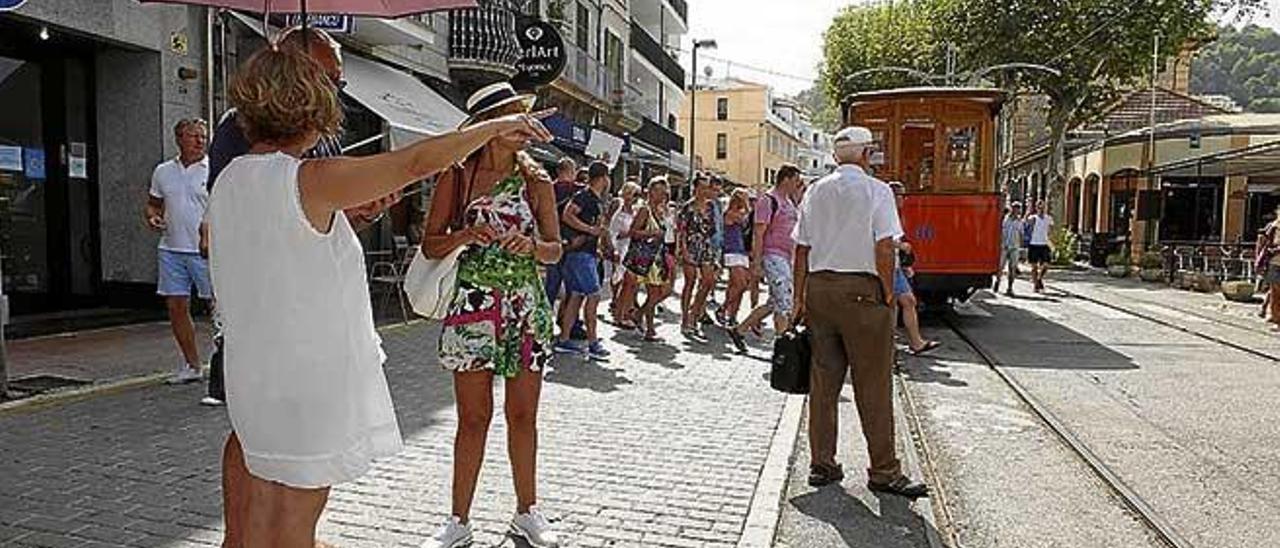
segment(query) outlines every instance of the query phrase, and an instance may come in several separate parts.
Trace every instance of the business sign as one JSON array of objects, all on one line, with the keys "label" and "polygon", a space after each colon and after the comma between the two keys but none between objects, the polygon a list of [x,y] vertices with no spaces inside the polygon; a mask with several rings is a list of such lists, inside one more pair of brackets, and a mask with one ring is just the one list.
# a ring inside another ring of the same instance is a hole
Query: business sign
[{"label": "business sign", "polygon": [[522,53],[520,58],[515,64],[517,72],[511,83],[516,88],[525,91],[550,84],[561,75],[566,66],[567,56],[563,39],[555,27],[550,23],[531,17],[523,17],[517,23],[517,42]]},{"label": "business sign", "polygon": [[[307,14],[307,27],[323,30],[332,34],[347,34],[354,31],[355,22],[353,16],[338,14]],[[300,14],[290,14],[285,17],[286,27],[296,27],[302,25],[302,18]]]},{"label": "business sign", "polygon": [[23,5],[27,0],[0,0],[0,12],[6,11],[10,11],[15,10]]}]

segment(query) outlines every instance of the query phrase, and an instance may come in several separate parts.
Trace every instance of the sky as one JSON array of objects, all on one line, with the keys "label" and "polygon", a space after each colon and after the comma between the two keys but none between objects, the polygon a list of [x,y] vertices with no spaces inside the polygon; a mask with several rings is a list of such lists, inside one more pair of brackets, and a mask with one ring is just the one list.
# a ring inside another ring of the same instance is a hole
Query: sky
[{"label": "sky", "polygon": [[[795,94],[809,87],[817,75],[816,67],[821,60],[822,34],[841,7],[865,2],[867,0],[688,0],[691,31],[685,39],[686,45],[696,39],[715,39],[719,47],[713,51],[701,50],[699,56],[699,78],[705,78],[705,68],[710,66],[714,77],[732,76],[768,84],[784,94]],[[1257,16],[1253,22],[1280,30],[1280,0],[1270,0],[1270,13]],[[688,70],[691,60],[687,52],[682,55],[682,63]]]},{"label": "sky", "polygon": [[[784,94],[794,94],[810,87],[817,74],[817,66],[821,59],[822,34],[840,7],[860,2],[853,0],[688,0],[691,31],[684,41],[690,43],[695,39],[715,39],[719,47],[713,51],[699,50],[699,78],[705,77],[705,68],[710,65],[714,77],[733,76],[769,84]],[[687,69],[691,61],[686,52],[681,60]],[[778,73],[770,74],[740,65],[745,65]]]}]

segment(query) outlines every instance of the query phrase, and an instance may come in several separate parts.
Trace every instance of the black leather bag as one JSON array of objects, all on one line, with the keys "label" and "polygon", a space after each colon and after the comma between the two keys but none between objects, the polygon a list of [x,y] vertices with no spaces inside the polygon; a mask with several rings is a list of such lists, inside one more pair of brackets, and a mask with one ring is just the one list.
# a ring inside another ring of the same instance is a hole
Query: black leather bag
[{"label": "black leather bag", "polygon": [[771,363],[770,385],[773,389],[790,394],[808,394],[810,389],[810,374],[812,355],[809,330],[802,328],[797,328],[786,332],[775,340]]}]

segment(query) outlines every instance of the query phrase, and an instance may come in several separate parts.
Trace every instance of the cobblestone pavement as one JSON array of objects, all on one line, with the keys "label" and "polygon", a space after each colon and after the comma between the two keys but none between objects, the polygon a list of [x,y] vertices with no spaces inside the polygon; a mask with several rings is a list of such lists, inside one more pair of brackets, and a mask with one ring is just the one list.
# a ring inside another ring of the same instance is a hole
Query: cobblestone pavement
[{"label": "cobblestone pavement", "polygon": [[[767,361],[735,356],[719,337],[710,345],[689,346],[669,324],[662,332],[666,343],[645,346],[633,335],[612,336],[615,357],[604,365],[563,359],[547,374],[541,413],[540,493],[545,510],[561,519],[575,546],[728,547],[738,541],[785,399],[767,387]],[[0,546],[214,546],[220,541],[219,450],[228,428],[225,411],[197,406],[202,386],[148,388],[0,418]],[[403,454],[380,463],[363,480],[336,488],[321,528],[321,537],[345,547],[416,546],[447,516],[452,434],[456,423],[449,377],[434,365],[434,330],[425,323],[386,330],[387,371],[406,444]],[[511,545],[502,535],[514,506],[501,413],[495,419],[473,517],[479,530],[477,546]]]},{"label": "cobblestone pavement", "polygon": [[[120,327],[8,341],[7,347],[11,377],[15,379],[30,375],[47,374],[94,382],[111,381],[155,373],[172,371],[182,359],[167,322],[153,322]],[[211,349],[208,320],[196,320],[197,336],[202,360],[207,362]]]}]

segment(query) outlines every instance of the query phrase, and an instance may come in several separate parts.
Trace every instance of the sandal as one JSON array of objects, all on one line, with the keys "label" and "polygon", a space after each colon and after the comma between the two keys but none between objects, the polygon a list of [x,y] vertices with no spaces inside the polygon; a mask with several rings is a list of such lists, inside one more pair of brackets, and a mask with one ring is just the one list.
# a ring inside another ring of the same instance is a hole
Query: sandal
[{"label": "sandal", "polygon": [[645,332],[642,339],[646,342],[660,342],[661,338],[655,332],[649,331],[651,332]]},{"label": "sandal", "polygon": [[922,356],[940,347],[941,343],[937,341],[927,341],[920,349],[910,349],[910,353],[915,356]]}]

